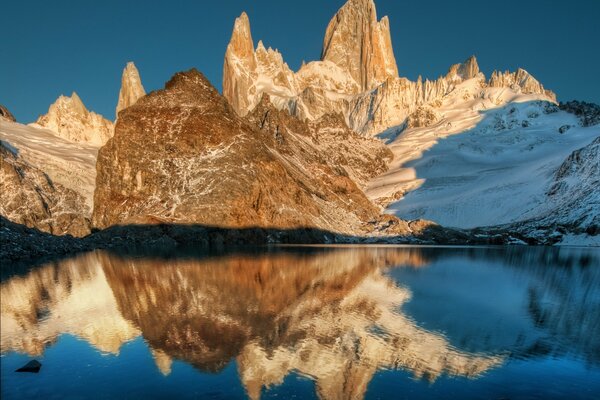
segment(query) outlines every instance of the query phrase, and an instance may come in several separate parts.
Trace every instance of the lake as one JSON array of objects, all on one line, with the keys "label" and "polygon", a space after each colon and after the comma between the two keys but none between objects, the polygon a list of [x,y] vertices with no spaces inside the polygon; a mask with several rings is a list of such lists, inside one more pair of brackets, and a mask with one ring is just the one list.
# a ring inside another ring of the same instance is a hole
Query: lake
[{"label": "lake", "polygon": [[[240,249],[217,253],[197,253],[192,250],[115,253],[98,251],[26,268],[3,265],[1,287],[1,399],[30,398],[200,398],[219,399],[258,398],[387,399],[600,399],[600,248],[501,247],[319,246]],[[35,358],[43,364],[39,373],[18,373],[14,371]]]}]

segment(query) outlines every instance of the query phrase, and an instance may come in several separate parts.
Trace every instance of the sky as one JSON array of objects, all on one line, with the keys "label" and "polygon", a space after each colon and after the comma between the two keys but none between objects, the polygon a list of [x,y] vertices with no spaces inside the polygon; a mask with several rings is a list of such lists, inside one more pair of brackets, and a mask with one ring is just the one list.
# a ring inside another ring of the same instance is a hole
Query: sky
[{"label": "sky", "polygon": [[[170,1],[136,0],[26,1],[4,1],[0,11],[0,103],[6,106],[20,122],[31,122],[44,113],[59,95],[76,91],[89,109],[114,120],[122,70],[127,61],[134,61],[139,70],[146,91],[160,89],[174,73],[194,67],[202,72],[221,91],[223,58],[235,18],[243,11],[248,12],[255,44],[261,39],[268,46],[278,49],[292,69],[297,70],[303,61],[317,60],[320,55],[324,33],[329,20],[346,0],[310,0],[294,1],[266,0]],[[555,91],[561,101],[575,99],[600,103],[600,0],[451,0],[376,0],[379,18],[389,15],[394,49],[400,75],[414,80],[420,75],[431,80],[446,73],[450,65],[476,54],[481,69],[488,77],[493,70],[515,70],[518,66],[528,70],[548,89]]]}]

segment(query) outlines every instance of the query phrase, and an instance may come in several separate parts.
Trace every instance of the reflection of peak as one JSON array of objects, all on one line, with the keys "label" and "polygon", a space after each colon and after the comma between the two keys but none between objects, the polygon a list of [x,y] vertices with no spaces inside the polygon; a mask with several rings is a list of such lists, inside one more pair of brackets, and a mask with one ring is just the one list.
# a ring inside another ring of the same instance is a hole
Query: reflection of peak
[{"label": "reflection of peak", "polygon": [[171,374],[172,368],[172,362],[173,362],[171,357],[161,350],[155,350],[151,348],[151,353],[153,357],[157,367],[160,371],[163,376],[167,376]]},{"label": "reflection of peak", "polygon": [[102,270],[102,259],[96,255],[90,254],[63,262],[58,268],[51,265],[38,269],[21,279],[14,279],[2,283],[0,290],[2,301],[1,327],[2,339],[1,351],[5,352],[10,350],[28,353],[33,356],[41,354],[45,346],[64,333],[69,333],[85,340],[102,352],[114,354],[118,354],[123,343],[137,336],[139,332],[128,321],[124,320],[117,308],[114,297]]}]

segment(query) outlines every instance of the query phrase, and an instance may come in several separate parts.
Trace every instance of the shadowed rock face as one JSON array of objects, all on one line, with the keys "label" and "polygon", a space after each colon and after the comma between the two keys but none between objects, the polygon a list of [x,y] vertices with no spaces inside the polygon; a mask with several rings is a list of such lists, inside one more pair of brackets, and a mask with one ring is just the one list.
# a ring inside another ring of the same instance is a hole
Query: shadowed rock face
[{"label": "shadowed rock face", "polygon": [[9,110],[5,107],[0,104],[0,120],[3,119],[13,122],[17,121],[16,120],[15,118]]},{"label": "shadowed rock face", "polygon": [[[241,119],[201,73],[193,70],[173,76],[165,88],[142,98],[134,105],[121,112],[114,137],[99,151],[93,219],[94,225],[101,228],[116,224],[159,221],[193,223],[226,227],[243,227],[254,226],[280,228],[301,227],[314,227],[343,232],[355,232],[361,224],[376,217],[379,212],[357,187],[342,167],[328,162],[311,142],[310,130],[305,125],[287,118],[279,124],[265,125],[269,117],[258,113],[250,120]],[[370,156],[359,170],[373,169],[367,175],[375,174],[383,165],[375,161],[376,167],[367,167],[368,161],[376,157]],[[380,154],[388,154],[380,148]]]}]

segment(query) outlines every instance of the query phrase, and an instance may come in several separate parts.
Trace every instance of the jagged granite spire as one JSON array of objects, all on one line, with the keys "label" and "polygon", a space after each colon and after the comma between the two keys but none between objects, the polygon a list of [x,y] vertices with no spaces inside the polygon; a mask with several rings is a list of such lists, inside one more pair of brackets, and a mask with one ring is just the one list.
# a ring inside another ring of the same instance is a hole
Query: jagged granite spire
[{"label": "jagged granite spire", "polygon": [[349,0],[336,14],[330,22],[327,28],[324,40],[321,61],[330,60],[351,74],[363,90],[369,90],[380,84],[388,78],[398,76],[398,71],[393,51],[390,33],[389,21],[386,16],[378,22],[374,0]]},{"label": "jagged granite spire", "polygon": [[121,90],[120,88],[118,103],[116,109],[116,116],[118,119],[118,113],[122,110],[133,105],[140,98],[146,94],[143,86],[141,80],[138,70],[133,62],[128,62],[123,71],[121,83]]},{"label": "jagged granite spire", "polygon": [[457,80],[464,81],[476,77],[480,72],[480,71],[476,57],[473,55],[466,60],[462,63],[452,65],[447,73],[446,78],[451,81],[455,81]]}]

